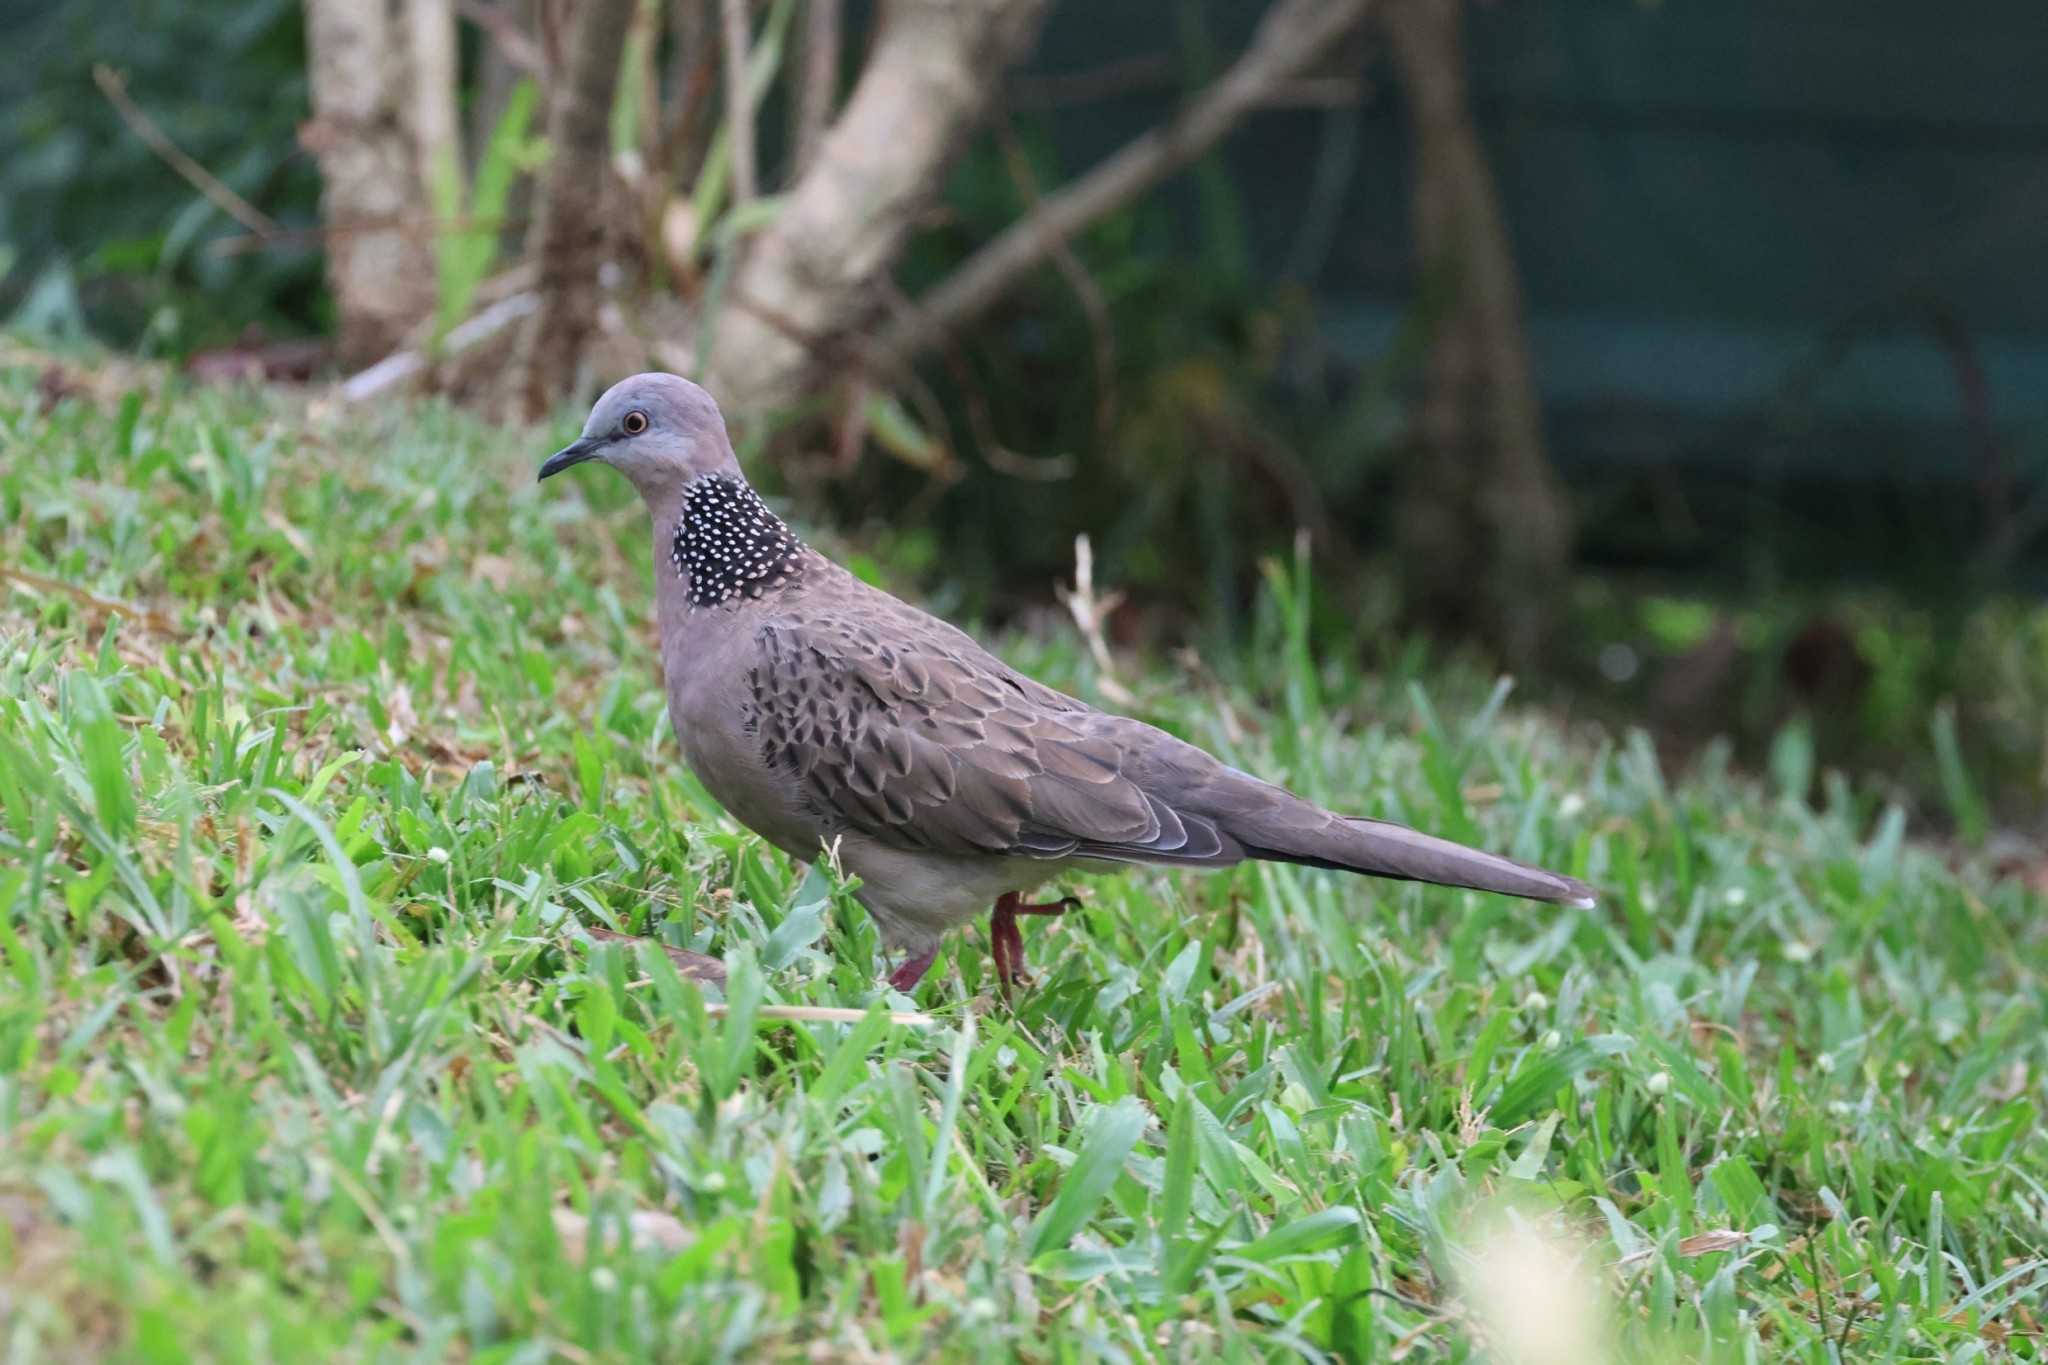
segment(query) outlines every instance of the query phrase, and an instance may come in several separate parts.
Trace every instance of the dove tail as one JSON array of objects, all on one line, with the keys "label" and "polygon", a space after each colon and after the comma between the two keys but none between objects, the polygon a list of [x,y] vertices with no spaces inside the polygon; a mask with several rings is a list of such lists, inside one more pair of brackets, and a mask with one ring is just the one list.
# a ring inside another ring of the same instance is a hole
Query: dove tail
[{"label": "dove tail", "polygon": [[1388,822],[1361,818],[1338,818],[1309,837],[1289,841],[1293,848],[1247,846],[1248,856],[1323,868],[1350,871],[1389,879],[1418,881],[1588,908],[1597,900],[1591,888],[1575,879],[1484,852]]}]

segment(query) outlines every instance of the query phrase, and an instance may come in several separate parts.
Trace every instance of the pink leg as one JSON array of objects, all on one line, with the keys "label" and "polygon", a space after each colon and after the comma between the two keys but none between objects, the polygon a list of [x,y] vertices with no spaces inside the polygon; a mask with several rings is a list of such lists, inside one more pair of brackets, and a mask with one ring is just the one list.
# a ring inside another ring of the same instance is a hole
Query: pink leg
[{"label": "pink leg", "polygon": [[1016,919],[1020,915],[1058,916],[1080,906],[1079,899],[1069,896],[1054,902],[1038,903],[1022,903],[1018,892],[1009,892],[1000,897],[992,909],[990,930],[991,952],[999,984],[1006,993],[1013,984],[1024,981],[1023,961],[1024,957],[1022,935]]},{"label": "pink leg", "polygon": [[999,985],[1005,991],[1023,975],[1023,949],[1021,933],[1016,923],[1014,912],[1005,908],[1000,899],[991,915],[990,936],[993,965]]},{"label": "pink leg", "polygon": [[907,995],[913,992],[936,958],[937,947],[935,945],[905,959],[890,975],[888,979],[893,988]]}]

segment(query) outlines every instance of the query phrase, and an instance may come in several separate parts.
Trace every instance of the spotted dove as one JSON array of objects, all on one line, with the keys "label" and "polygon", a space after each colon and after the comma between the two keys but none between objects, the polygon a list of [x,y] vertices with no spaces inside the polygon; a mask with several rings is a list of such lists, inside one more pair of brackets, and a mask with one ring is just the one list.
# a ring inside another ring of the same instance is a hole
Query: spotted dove
[{"label": "spotted dove", "polygon": [[593,459],[624,473],[642,496],[653,525],[661,657],[671,720],[692,770],[734,817],[795,859],[809,861],[831,845],[888,946],[906,955],[889,981],[908,992],[931,965],[943,932],[992,906],[991,943],[1005,987],[1022,969],[1018,914],[1057,913],[1072,902],[1026,904],[1020,897],[1065,872],[1145,864],[1214,868],[1258,858],[1590,907],[1593,896],[1582,882],[1385,822],[1331,813],[1145,723],[1099,710],[1017,673],[956,628],[865,583],[802,543],[745,482],[713,398],[683,378],[650,372],[618,383],[597,401],[579,439],[544,462],[540,479]]}]

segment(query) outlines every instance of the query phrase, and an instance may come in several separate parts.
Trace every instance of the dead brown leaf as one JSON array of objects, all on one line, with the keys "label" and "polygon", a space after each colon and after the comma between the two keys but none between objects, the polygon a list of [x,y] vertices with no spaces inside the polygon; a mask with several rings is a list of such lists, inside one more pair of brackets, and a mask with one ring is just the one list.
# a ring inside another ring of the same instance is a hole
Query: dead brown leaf
[{"label": "dead brown leaf", "polygon": [[579,926],[586,935],[597,941],[627,944],[646,943],[661,947],[684,978],[723,986],[726,979],[726,970],[722,962],[713,957],[669,945],[651,937],[620,933],[598,926]]},{"label": "dead brown leaf", "polygon": [[1749,1236],[1746,1232],[1730,1229],[1716,1229],[1700,1232],[1679,1241],[1678,1250],[1681,1256],[1690,1258],[1739,1249],[1747,1244]]},{"label": "dead brown leaf", "polygon": [[[694,1240],[694,1234],[672,1215],[658,1210],[632,1210],[625,1217],[626,1244],[634,1251],[658,1251],[674,1254],[686,1249]],[[572,1261],[586,1260],[590,1243],[590,1218],[574,1210],[558,1207],[551,1211],[555,1229],[564,1251]],[[602,1249],[608,1252],[618,1247],[618,1220],[602,1220],[605,1237]]]},{"label": "dead brown leaf", "polygon": [[105,597],[64,581],[9,566],[0,565],[0,579],[37,594],[55,594],[68,597],[81,604],[166,633],[175,633],[177,628],[170,619],[153,610]]}]

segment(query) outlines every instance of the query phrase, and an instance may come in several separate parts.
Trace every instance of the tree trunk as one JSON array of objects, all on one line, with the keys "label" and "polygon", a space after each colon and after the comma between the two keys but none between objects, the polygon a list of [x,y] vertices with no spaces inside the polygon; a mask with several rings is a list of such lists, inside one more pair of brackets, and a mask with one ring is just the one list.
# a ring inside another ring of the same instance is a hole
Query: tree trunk
[{"label": "tree trunk", "polygon": [[[829,359],[837,342],[874,322],[880,311],[881,289],[917,216],[932,202],[967,133],[980,118],[1003,70],[1029,47],[1048,0],[889,0],[862,75],[810,164],[787,192],[777,214],[746,249],[715,322],[715,344],[701,360],[705,383],[730,410],[758,412],[792,400]],[[687,371],[699,360],[693,338],[676,338],[663,350],[666,364]]]},{"label": "tree trunk", "polygon": [[1409,113],[1414,177],[1413,222],[1431,331],[1422,389],[1397,509],[1397,543],[1406,576],[1408,607],[1430,628],[1450,633],[1484,633],[1509,662],[1526,663],[1540,652],[1554,624],[1569,569],[1571,538],[1569,508],[1545,455],[1511,243],[1467,100],[1460,0],[1388,0],[1381,12]]},{"label": "tree trunk", "polygon": [[462,159],[457,107],[459,71],[455,15],[451,0],[407,0],[409,68],[412,76],[411,125],[423,188],[431,204],[439,177],[461,175]]},{"label": "tree trunk", "polygon": [[554,84],[548,118],[549,158],[541,178],[534,235],[538,308],[528,329],[518,376],[518,404],[530,421],[542,416],[552,404],[577,387],[586,344],[594,328],[599,302],[598,272],[605,243],[605,193],[609,155],[609,120],[627,32],[637,6],[636,0],[584,0],[576,15],[563,78]]},{"label": "tree trunk", "polygon": [[366,365],[401,347],[412,329],[431,312],[435,295],[428,202],[405,107],[411,91],[404,29],[392,19],[385,0],[306,0],[306,26],[313,119],[301,130],[301,139],[321,167],[323,220],[327,228],[327,276],[339,317],[338,351],[344,366]]}]

